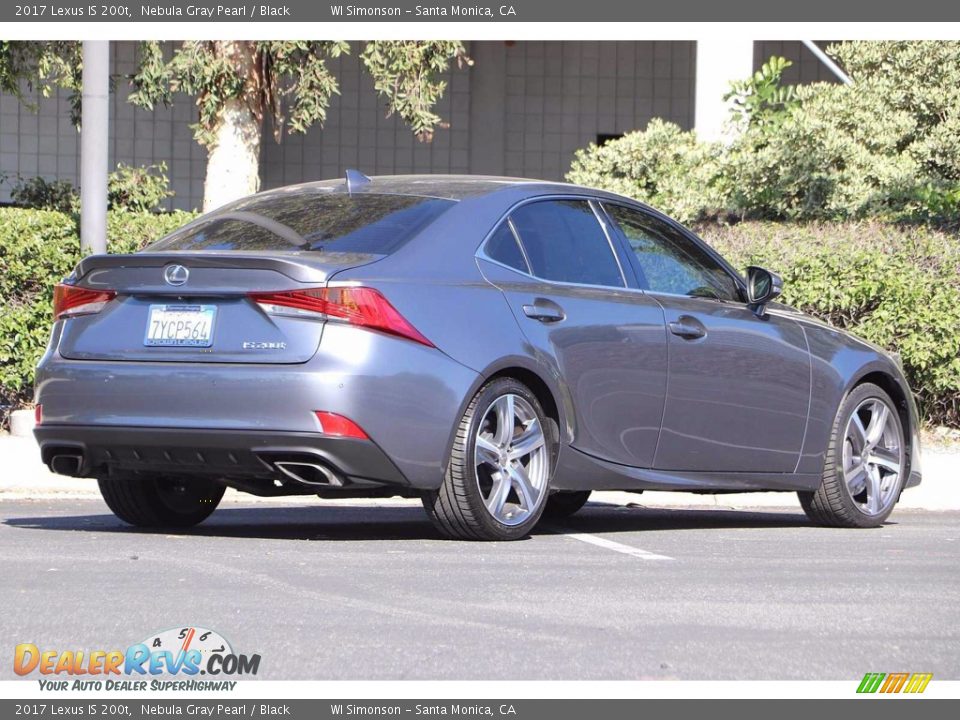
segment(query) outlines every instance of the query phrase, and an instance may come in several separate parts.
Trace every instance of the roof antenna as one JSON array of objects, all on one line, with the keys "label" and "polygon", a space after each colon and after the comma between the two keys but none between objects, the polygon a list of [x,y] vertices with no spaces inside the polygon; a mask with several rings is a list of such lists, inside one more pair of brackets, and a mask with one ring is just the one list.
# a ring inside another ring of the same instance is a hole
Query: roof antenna
[{"label": "roof antenna", "polygon": [[352,193],[354,190],[370,183],[372,179],[355,169],[346,169],[346,181],[347,191]]}]

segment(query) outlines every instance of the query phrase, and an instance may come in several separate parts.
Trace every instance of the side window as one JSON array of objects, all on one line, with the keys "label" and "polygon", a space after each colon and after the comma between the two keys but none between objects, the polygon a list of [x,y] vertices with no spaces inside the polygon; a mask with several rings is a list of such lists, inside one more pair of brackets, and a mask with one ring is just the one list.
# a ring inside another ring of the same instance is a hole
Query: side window
[{"label": "side window", "polygon": [[507,222],[503,222],[491,236],[487,242],[484,249],[487,256],[491,259],[525,273],[530,272],[514,234]]},{"label": "side window", "polygon": [[524,205],[512,213],[511,217],[530,264],[532,274],[546,280],[603,286],[624,287],[624,281],[618,264],[605,234],[588,202],[577,200],[545,200]]},{"label": "side window", "polygon": [[642,288],[655,292],[738,301],[740,297],[736,283],[721,265],[694,242],[654,216],[618,205],[605,204],[608,213],[625,236],[638,262],[641,275],[639,279]]}]

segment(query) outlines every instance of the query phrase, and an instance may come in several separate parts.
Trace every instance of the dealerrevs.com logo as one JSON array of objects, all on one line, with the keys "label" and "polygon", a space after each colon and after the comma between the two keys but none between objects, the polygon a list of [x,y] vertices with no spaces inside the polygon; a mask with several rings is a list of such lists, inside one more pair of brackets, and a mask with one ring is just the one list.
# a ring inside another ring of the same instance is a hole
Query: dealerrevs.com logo
[{"label": "dealerrevs.com logo", "polygon": [[21,643],[16,646],[14,654],[14,672],[20,676],[42,675],[38,679],[41,690],[59,691],[70,690],[101,690],[124,691],[153,690],[233,690],[237,681],[228,678],[254,676],[259,672],[260,654],[243,654],[235,652],[229,642],[215,631],[199,627],[182,627],[156,633],[124,649],[70,649],[64,650],[40,648],[35,643]]}]

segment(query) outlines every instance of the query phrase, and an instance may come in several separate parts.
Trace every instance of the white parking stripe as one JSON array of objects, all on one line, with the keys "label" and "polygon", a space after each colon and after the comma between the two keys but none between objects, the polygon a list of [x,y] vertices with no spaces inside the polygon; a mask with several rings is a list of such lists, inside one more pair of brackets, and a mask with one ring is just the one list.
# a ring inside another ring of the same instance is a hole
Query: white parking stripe
[{"label": "white parking stripe", "polygon": [[[620,543],[590,534],[584,533],[563,533],[566,537],[599,547],[635,557],[642,560],[674,560],[671,557],[654,553]],[[563,532],[561,529],[557,532]]]}]

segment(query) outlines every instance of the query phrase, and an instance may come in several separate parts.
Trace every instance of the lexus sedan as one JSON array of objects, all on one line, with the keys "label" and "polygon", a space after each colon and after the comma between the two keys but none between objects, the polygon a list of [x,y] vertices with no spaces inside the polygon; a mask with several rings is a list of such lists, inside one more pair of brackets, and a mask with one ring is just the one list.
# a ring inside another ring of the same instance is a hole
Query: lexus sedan
[{"label": "lexus sedan", "polygon": [[896,357],[775,301],[782,281],[768,270],[751,266],[744,277],[692,232],[647,205],[610,193],[558,183],[487,177],[403,176],[370,178],[350,170],[345,180],[312,183],[256,194],[202,216],[136,254],[87,256],[55,291],[53,337],[36,373],[37,437],[44,462],[57,474],[96,478],[106,504],[126,523],[155,528],[198,524],[213,512],[228,486],[260,496],[313,494],[323,497],[417,496],[441,534],[458,539],[509,540],[524,537],[543,516],[559,518],[580,510],[593,490],[697,492],[795,491],[805,512],[815,523],[848,527],[877,527],[890,514],[903,489],[920,482],[917,411]]}]

